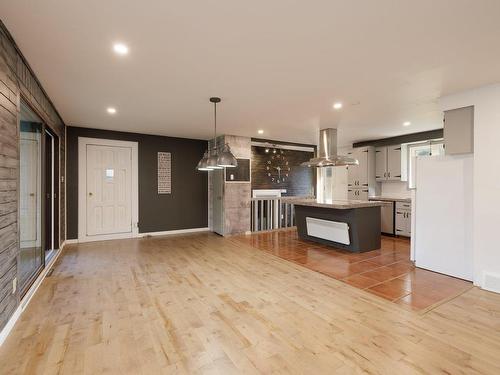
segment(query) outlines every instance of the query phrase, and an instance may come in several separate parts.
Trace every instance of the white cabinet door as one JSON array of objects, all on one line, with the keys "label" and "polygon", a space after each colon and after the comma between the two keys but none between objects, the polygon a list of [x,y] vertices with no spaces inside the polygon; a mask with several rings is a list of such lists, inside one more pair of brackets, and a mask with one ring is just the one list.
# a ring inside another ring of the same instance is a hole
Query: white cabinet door
[{"label": "white cabinet door", "polygon": [[355,151],[355,157],[359,162],[358,170],[357,175],[357,183],[356,187],[360,188],[364,187],[368,187],[368,151],[366,148],[362,148]]},{"label": "white cabinet door", "polygon": [[348,200],[355,200],[359,199],[357,197],[357,191],[359,190],[355,189],[348,189]]},{"label": "white cabinet door", "polygon": [[385,147],[375,148],[375,175],[376,181],[382,181],[386,180],[387,166],[387,148]]},{"label": "white cabinet door", "polygon": [[[348,186],[349,188],[353,188],[357,187],[359,170],[359,166],[352,165],[348,167]],[[353,158],[357,158],[356,151],[348,152],[348,156]]]},{"label": "white cabinet door", "polygon": [[358,200],[362,200],[366,201],[368,200],[369,190],[367,189],[359,189],[357,198]]},{"label": "white cabinet door", "polygon": [[131,197],[132,173],[132,167],[131,148],[95,145],[87,145],[86,155],[87,175],[87,220],[86,227],[88,236],[132,232],[132,201]]},{"label": "white cabinet door", "polygon": [[411,211],[408,211],[406,217],[406,233],[408,237],[411,237]]},{"label": "white cabinet door", "polygon": [[393,181],[401,180],[401,146],[389,146],[387,149],[387,179]]},{"label": "white cabinet door", "polygon": [[411,237],[411,204],[407,202],[396,202],[396,235]]},{"label": "white cabinet door", "polygon": [[348,200],[363,200],[367,201],[369,192],[368,189],[348,189]]},{"label": "white cabinet door", "polygon": [[398,235],[403,235],[406,231],[406,224],[404,216],[404,211],[400,210],[396,210],[395,221],[395,234]]}]

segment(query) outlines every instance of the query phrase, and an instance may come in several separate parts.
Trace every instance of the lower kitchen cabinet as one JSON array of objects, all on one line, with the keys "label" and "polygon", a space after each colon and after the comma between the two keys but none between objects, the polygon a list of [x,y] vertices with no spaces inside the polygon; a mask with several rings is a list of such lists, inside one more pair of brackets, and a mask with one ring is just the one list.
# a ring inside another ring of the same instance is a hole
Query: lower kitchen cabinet
[{"label": "lower kitchen cabinet", "polygon": [[364,201],[368,200],[369,190],[367,189],[348,189],[348,200],[364,200]]},{"label": "lower kitchen cabinet", "polygon": [[395,232],[396,235],[410,237],[411,235],[411,204],[407,202],[396,202],[395,227],[396,227]]}]

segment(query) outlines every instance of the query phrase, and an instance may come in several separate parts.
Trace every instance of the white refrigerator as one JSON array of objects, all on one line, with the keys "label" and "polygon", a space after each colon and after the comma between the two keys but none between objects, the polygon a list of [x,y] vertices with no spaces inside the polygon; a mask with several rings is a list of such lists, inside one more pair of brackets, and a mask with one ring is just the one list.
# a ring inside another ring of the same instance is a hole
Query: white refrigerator
[{"label": "white refrigerator", "polygon": [[417,267],[426,269],[467,280],[473,280],[473,255],[472,251],[473,241],[473,155],[467,155],[463,156],[426,156],[417,158],[416,171],[415,211],[413,240],[415,261]]}]

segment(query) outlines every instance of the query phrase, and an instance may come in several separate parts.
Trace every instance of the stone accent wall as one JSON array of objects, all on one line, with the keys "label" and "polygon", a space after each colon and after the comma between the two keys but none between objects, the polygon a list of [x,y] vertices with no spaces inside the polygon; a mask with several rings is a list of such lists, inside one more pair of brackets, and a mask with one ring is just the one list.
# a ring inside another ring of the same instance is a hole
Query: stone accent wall
[{"label": "stone accent wall", "polygon": [[[230,235],[244,233],[251,230],[251,182],[231,182],[225,181],[224,210],[225,234]],[[224,136],[224,142],[230,145],[232,152],[236,158],[247,159],[251,159],[251,139],[247,137],[243,137],[230,135]]]},{"label": "stone accent wall", "polygon": [[[65,174],[65,125],[2,22],[0,20],[0,329],[2,329],[19,304],[20,299],[19,288],[13,295],[13,279],[18,278],[19,240],[18,207],[19,203],[19,114],[21,97],[30,105],[45,122],[59,137],[60,173],[63,179]],[[60,185],[59,217],[60,221],[60,243],[65,240],[65,189],[64,184],[61,180]]]}]

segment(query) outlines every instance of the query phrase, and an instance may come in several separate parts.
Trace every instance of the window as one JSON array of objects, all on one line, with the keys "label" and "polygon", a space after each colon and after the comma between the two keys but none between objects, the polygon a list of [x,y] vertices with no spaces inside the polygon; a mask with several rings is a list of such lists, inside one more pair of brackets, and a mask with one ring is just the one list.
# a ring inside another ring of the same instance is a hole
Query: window
[{"label": "window", "polygon": [[416,159],[421,156],[433,156],[444,155],[444,142],[441,138],[437,140],[433,140],[422,142],[410,144],[406,144],[407,152],[407,173],[408,189],[416,189],[415,173]]}]

